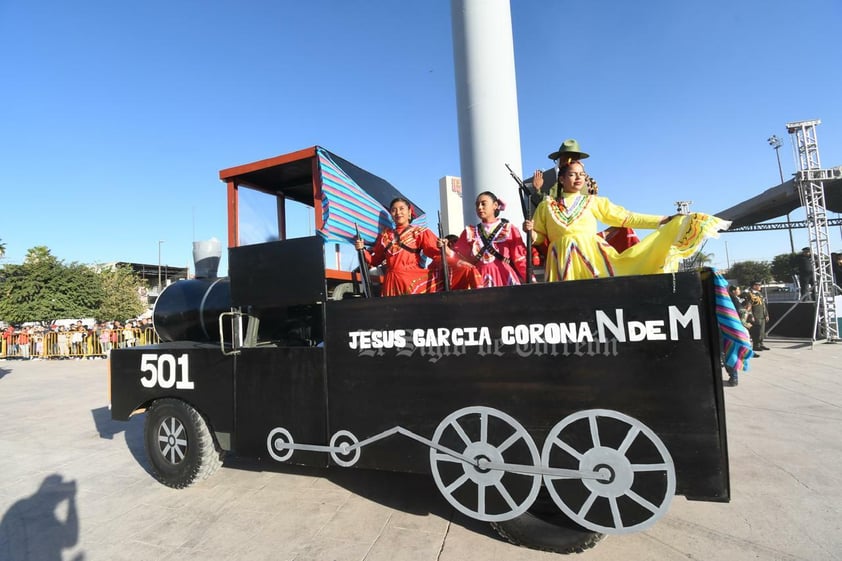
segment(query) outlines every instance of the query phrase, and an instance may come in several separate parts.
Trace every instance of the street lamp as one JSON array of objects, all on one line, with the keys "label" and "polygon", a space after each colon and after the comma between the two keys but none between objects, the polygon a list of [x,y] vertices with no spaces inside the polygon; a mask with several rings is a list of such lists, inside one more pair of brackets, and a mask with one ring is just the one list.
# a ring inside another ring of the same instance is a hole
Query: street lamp
[{"label": "street lamp", "polygon": [[[766,141],[775,149],[781,184],[784,184],[784,179],[779,151],[784,142],[780,138],[773,134]],[[791,251],[794,255],[795,251],[790,218],[790,214],[788,211],[787,218],[788,229],[791,247]]]},{"label": "street lamp", "polygon": [[161,276],[161,244],[165,243],[165,240],[158,240],[158,276],[157,289],[157,293],[160,294],[161,290],[162,281]]}]

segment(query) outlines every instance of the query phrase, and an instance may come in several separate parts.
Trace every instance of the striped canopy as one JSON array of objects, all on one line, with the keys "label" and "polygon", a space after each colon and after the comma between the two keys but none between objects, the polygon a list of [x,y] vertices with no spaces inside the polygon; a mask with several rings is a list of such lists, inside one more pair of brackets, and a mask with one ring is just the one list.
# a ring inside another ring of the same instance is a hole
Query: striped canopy
[{"label": "striped canopy", "polygon": [[[353,243],[356,236],[355,224],[359,229],[359,233],[367,244],[373,243],[379,231],[395,226],[388,211],[388,205],[394,198],[403,196],[396,188],[386,181],[364,170],[321,147],[317,147],[322,188],[322,210],[323,226],[318,233],[328,241]],[[421,209],[412,202],[413,225],[425,225],[426,217]]]}]

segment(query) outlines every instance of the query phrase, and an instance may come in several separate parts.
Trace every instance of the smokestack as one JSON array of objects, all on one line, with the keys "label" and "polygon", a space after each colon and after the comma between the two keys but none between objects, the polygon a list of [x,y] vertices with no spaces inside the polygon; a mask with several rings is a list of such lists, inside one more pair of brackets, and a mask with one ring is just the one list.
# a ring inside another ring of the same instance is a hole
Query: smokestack
[{"label": "smokestack", "polygon": [[199,279],[204,278],[208,278],[212,279],[217,278],[217,274],[221,255],[221,246],[220,241],[214,237],[208,240],[193,242],[193,255],[195,270],[195,278]]}]

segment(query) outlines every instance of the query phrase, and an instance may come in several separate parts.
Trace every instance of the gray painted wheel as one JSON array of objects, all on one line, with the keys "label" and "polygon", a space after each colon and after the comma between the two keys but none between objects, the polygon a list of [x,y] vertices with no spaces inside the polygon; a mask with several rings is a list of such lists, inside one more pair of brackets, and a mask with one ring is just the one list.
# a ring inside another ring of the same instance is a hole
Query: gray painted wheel
[{"label": "gray painted wheel", "polygon": [[[537,466],[540,459],[536,445],[524,427],[509,415],[493,408],[476,406],[461,409],[448,416],[438,425],[432,440],[435,446],[447,448],[469,460],[469,462],[436,448],[430,449],[430,462],[434,479],[439,490],[448,502],[462,513],[476,519],[490,522],[508,520],[525,512],[536,498],[541,486],[541,476],[537,474],[526,474],[492,468],[488,469],[478,466],[479,461],[489,461],[497,464],[530,462],[531,467]],[[492,423],[498,434],[491,434],[490,428]]]},{"label": "gray painted wheel", "polygon": [[[612,410],[595,409],[577,412],[560,421],[548,434],[542,452],[542,466],[552,468],[570,468],[572,462],[574,469],[600,473],[604,476],[599,479],[572,480],[548,475],[544,475],[544,483],[555,504],[572,520],[589,530],[610,534],[619,534],[642,530],[651,526],[667,512],[675,491],[676,482],[674,464],[667,448],[657,435],[643,423],[627,415]],[[613,427],[615,446],[605,443],[600,427],[601,423],[610,423]],[[566,429],[586,435],[584,443],[580,439],[576,445],[564,441]],[[633,450],[645,449],[645,460],[634,457]],[[642,474],[649,474],[648,481],[641,484]]]}]

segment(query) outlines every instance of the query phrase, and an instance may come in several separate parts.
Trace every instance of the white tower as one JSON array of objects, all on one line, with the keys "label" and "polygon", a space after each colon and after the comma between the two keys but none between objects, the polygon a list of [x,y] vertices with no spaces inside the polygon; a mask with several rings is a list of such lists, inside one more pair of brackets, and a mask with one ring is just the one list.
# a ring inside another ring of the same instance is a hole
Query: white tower
[{"label": "white tower", "polygon": [[506,202],[508,208],[502,214],[518,225],[522,220],[520,209],[518,187],[504,165],[509,164],[516,173],[522,176],[522,170],[510,5],[509,0],[451,0],[452,24],[462,187],[463,212],[464,222],[470,224],[476,221],[474,202],[479,192],[492,191]]}]

